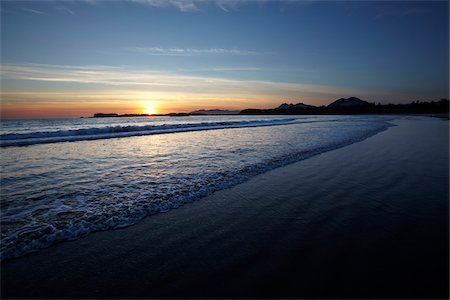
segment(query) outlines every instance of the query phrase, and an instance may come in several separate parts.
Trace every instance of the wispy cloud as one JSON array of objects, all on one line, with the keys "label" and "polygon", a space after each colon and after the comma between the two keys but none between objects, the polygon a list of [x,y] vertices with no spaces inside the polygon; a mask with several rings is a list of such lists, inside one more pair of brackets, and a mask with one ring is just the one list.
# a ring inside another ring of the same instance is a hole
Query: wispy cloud
[{"label": "wispy cloud", "polygon": [[348,95],[357,95],[361,94],[356,90],[323,85],[308,84],[262,80],[241,80],[210,76],[194,76],[175,73],[119,67],[97,66],[70,66],[35,64],[3,64],[1,70],[3,79],[11,79],[33,81],[87,84],[86,88],[102,89],[108,91],[113,86],[117,88],[124,88],[130,91],[143,90],[154,98],[170,98],[184,99],[189,95],[191,99],[199,98],[218,99],[273,99],[279,99],[283,97],[301,97],[305,99],[332,99],[337,96]]},{"label": "wispy cloud", "polygon": [[195,88],[202,86],[211,88],[215,83],[218,86],[234,89],[239,85],[242,85],[242,81],[217,77],[211,77],[193,76],[167,72],[151,70],[145,70],[105,66],[73,66],[38,64],[33,64],[3,64],[1,70],[2,78],[37,81],[60,82],[69,82],[93,84],[101,84],[119,86],[131,86],[166,87],[172,89]]},{"label": "wispy cloud", "polygon": [[[202,11],[204,8],[213,6],[227,12],[238,10],[242,6],[249,4],[254,3],[260,4],[272,1],[275,2],[284,2],[286,1],[274,0],[210,0],[131,0],[132,2],[152,7],[163,8],[174,8],[180,11],[185,12],[195,12]],[[290,0],[287,2],[303,2],[307,0]],[[97,0],[90,0],[95,1]]]},{"label": "wispy cloud", "polygon": [[[261,6],[268,2],[277,3],[281,6],[290,5],[299,5],[311,3],[318,0],[124,0],[124,1],[153,8],[170,8],[175,9],[181,12],[199,12],[211,7],[219,9],[225,12],[237,11],[244,6],[254,4]],[[45,0],[49,2],[63,2],[68,3],[81,2],[92,5],[99,6],[118,1],[122,1],[123,0]]]},{"label": "wispy cloud", "polygon": [[47,15],[47,13],[45,13],[45,12],[34,9],[26,8],[21,8],[21,10],[27,12],[37,14],[43,15]]},{"label": "wispy cloud", "polygon": [[255,0],[251,1],[245,0],[216,0],[211,2],[216,6],[216,7],[226,12],[234,11],[238,10],[241,6],[251,3],[261,3],[266,2],[268,1],[258,0],[260,1]]},{"label": "wispy cloud", "polygon": [[[278,3],[283,10],[285,6],[309,4],[317,0],[123,0],[126,2],[153,8],[170,8],[175,9],[181,12],[199,12],[204,11],[208,8],[216,8],[226,12],[238,11],[242,7],[248,5],[255,5],[262,6],[266,3],[272,2],[273,3]],[[70,14],[75,15],[74,11],[67,6],[79,2],[100,7],[120,0],[43,0],[44,3],[55,3],[59,4],[64,3],[65,7],[55,7],[59,10]],[[47,14],[45,12],[29,8],[20,8],[20,10],[31,13],[40,14]],[[28,2],[24,0],[15,0],[18,2]],[[35,0],[29,2],[39,2]]]},{"label": "wispy cloud", "polygon": [[264,68],[254,67],[213,67],[209,68],[188,69],[184,71],[198,71],[203,72],[201,71],[212,72],[252,72],[264,70]]},{"label": "wispy cloud", "polygon": [[161,8],[172,7],[173,7],[180,11],[185,12],[192,12],[199,11],[200,9],[199,5],[200,1],[188,0],[130,0],[135,3]]},{"label": "wispy cloud", "polygon": [[258,54],[257,52],[248,50],[244,50],[236,48],[227,49],[221,48],[205,48],[201,49],[195,48],[170,48],[148,47],[132,47],[127,50],[147,55],[166,56],[190,56],[213,55],[254,55]]},{"label": "wispy cloud", "polygon": [[[11,116],[15,114],[19,115],[31,107],[39,111],[47,111],[54,110],[54,116],[60,114],[61,107],[83,107],[88,115],[95,107],[104,108],[113,106],[127,112],[135,112],[140,103],[152,101],[164,112],[177,111],[189,111],[201,108],[221,108],[232,109],[255,108],[269,108],[277,106],[282,102],[304,102],[317,105],[324,105],[335,99],[347,96],[357,96],[369,101],[405,101],[422,95],[414,91],[374,91],[326,85],[289,82],[280,82],[265,80],[242,80],[211,76],[197,76],[150,70],[135,69],[128,67],[52,65],[27,63],[29,64],[2,64],[1,69],[2,79],[20,80],[20,90],[15,84],[10,87],[3,85],[0,94],[2,108],[1,112]],[[27,81],[35,82],[28,86]],[[55,84],[60,86],[55,90]],[[50,89],[48,83],[52,84]]]},{"label": "wispy cloud", "polygon": [[57,7],[58,10],[69,14],[71,15],[75,15],[75,12],[71,9],[67,7],[63,6],[59,7]]},{"label": "wispy cloud", "polygon": [[96,5],[100,3],[101,2],[108,2],[105,0],[81,0],[81,1],[92,5]]}]

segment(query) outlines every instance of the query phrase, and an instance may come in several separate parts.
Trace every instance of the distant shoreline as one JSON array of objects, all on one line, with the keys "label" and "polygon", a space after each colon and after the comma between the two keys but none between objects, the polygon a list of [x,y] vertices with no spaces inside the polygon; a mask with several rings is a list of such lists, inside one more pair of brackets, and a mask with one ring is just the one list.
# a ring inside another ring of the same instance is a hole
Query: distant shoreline
[{"label": "distant shoreline", "polygon": [[237,115],[240,113],[232,114],[214,114],[192,113],[179,113],[157,114],[126,114],[106,113],[99,113],[89,117],[85,117],[81,116],[80,118],[110,118],[131,117],[159,117],[163,116],[174,117],[192,116],[215,115]]},{"label": "distant shoreline", "polygon": [[229,115],[366,115],[430,115],[448,119],[449,111],[449,99],[442,99],[438,101],[424,102],[415,101],[408,104],[376,104],[365,101],[355,97],[341,98],[331,103],[327,106],[315,106],[302,103],[292,104],[283,103],[279,107],[270,109],[245,109],[240,111],[218,110],[198,110],[187,113],[149,114],[128,114],[106,113],[95,113],[91,118],[122,117],[143,117],[166,116],[173,117],[196,116]]},{"label": "distant shoreline", "polygon": [[96,116],[86,117],[82,116],[79,118],[110,118],[133,117],[158,117],[169,116],[173,117],[194,116],[227,116],[250,115],[266,115],[270,116],[287,115],[400,115],[421,116],[425,116],[444,119],[450,120],[450,116],[448,112],[442,113],[360,113],[356,113],[352,114],[348,113],[334,113],[312,114],[286,114],[276,113],[246,114],[236,113],[238,114],[192,114],[188,113],[166,114],[154,114],[150,115],[146,114],[140,115],[124,115],[112,116],[94,117]]},{"label": "distant shoreline", "polygon": [[302,103],[292,104],[283,103],[279,107],[271,109],[246,109],[240,112],[240,114],[247,115],[285,115],[289,114],[296,115],[376,115],[419,115],[430,114],[434,115],[449,114],[449,99],[442,99],[438,101],[424,102],[415,101],[408,104],[380,104],[370,103],[355,97],[338,99],[327,106],[313,106]]}]

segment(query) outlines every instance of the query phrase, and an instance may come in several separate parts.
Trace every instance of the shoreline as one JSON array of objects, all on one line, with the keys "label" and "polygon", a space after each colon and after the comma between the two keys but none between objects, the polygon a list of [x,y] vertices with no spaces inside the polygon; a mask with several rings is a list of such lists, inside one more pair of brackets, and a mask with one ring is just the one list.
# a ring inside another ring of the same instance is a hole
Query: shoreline
[{"label": "shoreline", "polygon": [[[396,120],[397,125],[362,141],[260,174],[246,182],[168,212],[151,216],[131,227],[111,231],[97,232],[71,242],[65,242],[23,257],[2,262],[2,298],[32,298],[103,297],[114,298],[185,297],[270,297],[448,297],[448,123],[437,119],[426,120]],[[420,201],[426,199],[430,203],[424,210]]]}]

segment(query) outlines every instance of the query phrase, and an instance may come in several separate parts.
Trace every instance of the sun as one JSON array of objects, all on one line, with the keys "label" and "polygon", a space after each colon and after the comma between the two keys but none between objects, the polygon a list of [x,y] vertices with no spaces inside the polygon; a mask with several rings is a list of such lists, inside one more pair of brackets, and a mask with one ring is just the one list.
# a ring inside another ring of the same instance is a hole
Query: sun
[{"label": "sun", "polygon": [[154,104],[151,102],[147,102],[145,103],[144,114],[150,114],[148,115],[155,114],[156,114],[156,109],[155,111]]}]

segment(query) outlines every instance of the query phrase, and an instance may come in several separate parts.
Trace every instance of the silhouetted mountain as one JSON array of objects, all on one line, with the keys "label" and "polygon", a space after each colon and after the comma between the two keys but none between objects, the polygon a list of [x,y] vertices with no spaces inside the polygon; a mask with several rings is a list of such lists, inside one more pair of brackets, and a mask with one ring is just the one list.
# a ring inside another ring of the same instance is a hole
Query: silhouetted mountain
[{"label": "silhouetted mountain", "polygon": [[369,102],[362,100],[356,97],[350,97],[348,98],[341,98],[335,101],[328,105],[328,107],[332,108],[335,107],[345,107],[364,106],[371,105]]},{"label": "silhouetted mountain", "polygon": [[233,114],[256,115],[329,115],[362,114],[439,114],[447,118],[449,113],[449,99],[441,99],[440,101],[424,102],[417,101],[407,104],[389,104],[383,105],[379,103],[376,105],[360,99],[356,97],[338,99],[327,106],[319,106],[308,105],[303,103],[291,104],[284,103],[276,108],[270,109],[246,109],[239,112],[237,111],[215,109],[209,110],[197,110],[190,113],[180,113],[158,114],[148,115],[150,114],[124,114],[120,115],[116,113],[98,113],[94,114],[93,118],[110,117],[142,117],[165,116],[172,116],[181,117],[195,115],[229,115]]},{"label": "silhouetted mountain", "polygon": [[241,111],[240,114],[271,115],[322,115],[359,114],[445,114],[449,115],[449,100],[445,99],[441,99],[440,101],[424,102],[415,101],[409,104],[388,104],[386,105],[370,103],[355,97],[338,99],[327,106],[320,106],[320,107],[308,105],[301,103],[295,105],[283,103],[283,104],[276,108],[270,109],[246,109]]},{"label": "silhouetted mountain", "polygon": [[276,109],[302,109],[315,108],[315,106],[309,105],[303,103],[291,104],[283,103]]},{"label": "silhouetted mountain", "polygon": [[239,114],[240,112],[241,111],[225,110],[218,109],[214,109],[206,110],[202,109],[200,110],[196,110],[189,113],[191,115],[226,115]]}]

